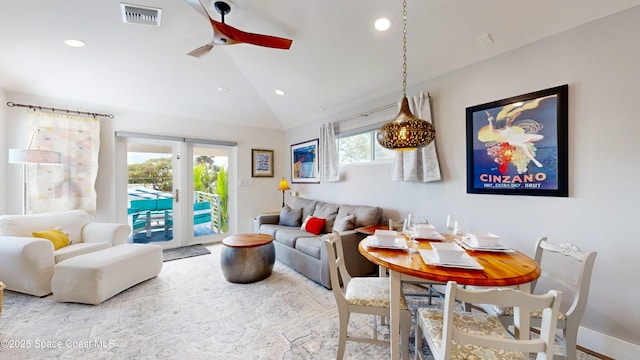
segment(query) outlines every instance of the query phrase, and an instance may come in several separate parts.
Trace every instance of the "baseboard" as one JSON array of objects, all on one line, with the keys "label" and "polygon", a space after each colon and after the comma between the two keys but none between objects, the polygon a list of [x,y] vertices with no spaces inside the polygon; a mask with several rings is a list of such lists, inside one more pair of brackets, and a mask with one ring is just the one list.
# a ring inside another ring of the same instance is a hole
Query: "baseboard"
[{"label": "baseboard", "polygon": [[610,336],[584,327],[580,326],[578,333],[578,337],[577,341],[578,345],[595,352],[604,355],[613,359],[636,359],[640,351],[640,346]]}]

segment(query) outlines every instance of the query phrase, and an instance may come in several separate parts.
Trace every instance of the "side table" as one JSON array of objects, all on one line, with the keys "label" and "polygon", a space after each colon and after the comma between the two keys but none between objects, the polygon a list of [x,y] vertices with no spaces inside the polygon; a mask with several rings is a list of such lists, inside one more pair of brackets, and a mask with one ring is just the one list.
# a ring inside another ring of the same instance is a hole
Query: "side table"
[{"label": "side table", "polygon": [[224,276],[227,281],[235,283],[250,283],[259,281],[267,278],[271,275],[275,259],[275,248],[273,244],[273,236],[264,234],[237,234],[223,239],[223,248],[221,252],[221,268]]}]

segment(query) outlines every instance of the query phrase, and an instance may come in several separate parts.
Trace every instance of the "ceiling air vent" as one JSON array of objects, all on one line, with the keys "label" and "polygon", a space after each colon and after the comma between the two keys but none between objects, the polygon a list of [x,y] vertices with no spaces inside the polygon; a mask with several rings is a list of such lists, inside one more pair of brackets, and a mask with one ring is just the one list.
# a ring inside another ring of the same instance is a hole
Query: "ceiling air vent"
[{"label": "ceiling air vent", "polygon": [[124,23],[128,23],[150,25],[160,26],[161,18],[161,10],[162,9],[122,3],[120,4],[122,16],[122,20]]}]

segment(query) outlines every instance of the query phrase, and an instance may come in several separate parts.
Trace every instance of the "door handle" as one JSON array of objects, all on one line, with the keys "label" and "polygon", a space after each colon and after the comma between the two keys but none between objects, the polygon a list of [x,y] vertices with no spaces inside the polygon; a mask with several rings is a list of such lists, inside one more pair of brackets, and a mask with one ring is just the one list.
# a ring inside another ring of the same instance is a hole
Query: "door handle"
[{"label": "door handle", "polygon": [[175,192],[175,196],[174,198],[176,203],[179,202],[179,189],[176,189]]}]

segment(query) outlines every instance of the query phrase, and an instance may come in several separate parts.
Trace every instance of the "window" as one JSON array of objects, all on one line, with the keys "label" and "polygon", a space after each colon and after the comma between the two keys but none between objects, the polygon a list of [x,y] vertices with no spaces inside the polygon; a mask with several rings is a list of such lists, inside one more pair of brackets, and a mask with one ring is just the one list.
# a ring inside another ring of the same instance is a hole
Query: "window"
[{"label": "window", "polygon": [[376,137],[377,131],[374,130],[348,136],[337,138],[339,162],[340,165],[353,164],[369,163],[377,160],[392,159],[394,155],[392,150],[387,149],[378,144]]}]

